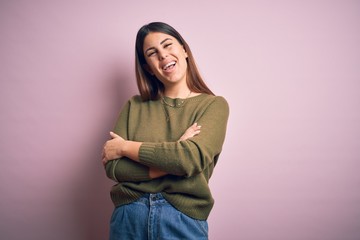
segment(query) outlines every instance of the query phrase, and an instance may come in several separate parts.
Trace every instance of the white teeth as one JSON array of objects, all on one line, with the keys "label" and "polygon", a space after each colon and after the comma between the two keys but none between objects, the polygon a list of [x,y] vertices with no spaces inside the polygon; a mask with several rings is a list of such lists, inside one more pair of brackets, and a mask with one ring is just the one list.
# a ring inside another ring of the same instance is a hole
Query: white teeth
[{"label": "white teeth", "polygon": [[171,61],[173,62],[170,62],[163,67],[163,70],[165,70],[170,67],[170,66],[175,65],[175,61]]}]

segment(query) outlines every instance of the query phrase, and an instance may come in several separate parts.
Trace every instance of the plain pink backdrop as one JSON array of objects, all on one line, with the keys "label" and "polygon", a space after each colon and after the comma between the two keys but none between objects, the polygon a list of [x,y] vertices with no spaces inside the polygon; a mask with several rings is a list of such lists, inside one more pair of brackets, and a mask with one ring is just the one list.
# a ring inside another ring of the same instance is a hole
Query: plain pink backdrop
[{"label": "plain pink backdrop", "polygon": [[28,240],[51,239],[92,240],[107,239],[108,223],[113,208],[108,192],[113,183],[106,178],[100,160],[102,146],[114,124],[119,110],[128,98],[137,93],[134,74],[134,42],[137,29],[149,21],[164,21],[174,26],[186,39],[191,47],[204,78],[213,91],[227,99],[231,109],[226,142],[214,175],[210,182],[216,202],[209,219],[211,240],[360,240],[360,234],[360,27],[360,2],[355,0],[321,1],[192,1],[113,1],[0,1],[0,238],[8,240]]}]

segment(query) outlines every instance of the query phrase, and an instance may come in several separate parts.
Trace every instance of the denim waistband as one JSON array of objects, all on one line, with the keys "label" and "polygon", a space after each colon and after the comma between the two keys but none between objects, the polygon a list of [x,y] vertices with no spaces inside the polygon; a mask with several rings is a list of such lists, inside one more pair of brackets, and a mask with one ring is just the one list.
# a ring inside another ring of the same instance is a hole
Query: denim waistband
[{"label": "denim waistband", "polygon": [[161,193],[147,193],[143,195],[136,201],[141,202],[146,204],[163,203],[167,202],[166,200]]}]

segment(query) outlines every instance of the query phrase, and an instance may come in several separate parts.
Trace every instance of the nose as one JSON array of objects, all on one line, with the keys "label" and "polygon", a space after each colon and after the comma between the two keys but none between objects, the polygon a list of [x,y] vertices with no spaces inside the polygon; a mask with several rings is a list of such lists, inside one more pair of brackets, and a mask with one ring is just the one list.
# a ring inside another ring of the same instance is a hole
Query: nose
[{"label": "nose", "polygon": [[165,59],[168,55],[166,51],[163,50],[158,52],[159,60],[161,60]]}]

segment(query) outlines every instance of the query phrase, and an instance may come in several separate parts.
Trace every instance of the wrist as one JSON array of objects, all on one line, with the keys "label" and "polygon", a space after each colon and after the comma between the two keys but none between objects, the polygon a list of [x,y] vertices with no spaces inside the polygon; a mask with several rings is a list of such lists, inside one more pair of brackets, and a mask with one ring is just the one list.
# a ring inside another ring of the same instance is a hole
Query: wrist
[{"label": "wrist", "polygon": [[118,154],[121,156],[126,156],[128,141],[127,140],[123,140],[121,143],[120,148],[118,150]]},{"label": "wrist", "polygon": [[137,142],[128,140],[124,140],[120,149],[121,151],[121,156],[127,157],[135,161],[139,161],[139,150],[142,143],[141,142]]},{"label": "wrist", "polygon": [[167,175],[167,173],[157,169],[153,168],[149,168],[149,177],[152,179],[161,177]]}]

